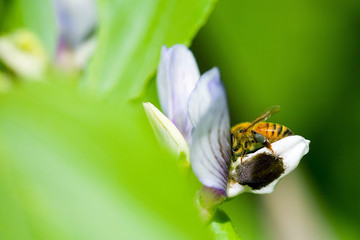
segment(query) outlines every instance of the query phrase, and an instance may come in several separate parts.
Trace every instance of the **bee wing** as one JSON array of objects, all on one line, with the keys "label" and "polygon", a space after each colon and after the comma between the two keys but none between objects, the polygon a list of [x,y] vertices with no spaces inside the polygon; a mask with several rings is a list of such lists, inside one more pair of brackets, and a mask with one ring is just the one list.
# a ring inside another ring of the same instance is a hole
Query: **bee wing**
[{"label": "bee wing", "polygon": [[265,121],[266,120],[272,115],[279,112],[280,111],[280,107],[279,105],[275,105],[268,108],[263,112],[254,120],[252,121],[250,125],[247,129],[253,126],[257,123],[261,121]]}]

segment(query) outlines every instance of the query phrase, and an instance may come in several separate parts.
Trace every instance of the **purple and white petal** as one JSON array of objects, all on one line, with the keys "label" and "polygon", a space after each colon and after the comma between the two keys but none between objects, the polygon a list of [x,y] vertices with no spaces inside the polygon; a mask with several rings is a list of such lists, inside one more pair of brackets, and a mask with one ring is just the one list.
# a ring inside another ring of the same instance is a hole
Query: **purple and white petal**
[{"label": "purple and white petal", "polygon": [[221,84],[220,73],[219,68],[215,67],[210,70],[204,73],[200,78],[194,90],[191,94],[189,98],[188,105],[188,110],[189,118],[193,126],[196,127],[200,120],[209,109],[212,104],[216,101],[216,96],[223,94],[224,89],[222,87],[218,87],[219,84]]},{"label": "purple and white petal", "polygon": [[221,81],[210,82],[205,87],[211,94],[211,103],[206,112],[202,115],[193,131],[192,138],[192,143],[190,147],[190,158],[192,169],[199,180],[204,186],[216,189],[226,195],[226,191],[228,183],[229,168],[231,159],[230,132],[230,124],[228,108],[225,89]]},{"label": "purple and white petal", "polygon": [[[272,147],[275,153],[276,158],[279,158],[282,162],[283,170],[281,174],[275,179],[267,185],[260,188],[254,189],[248,185],[242,185],[235,181],[230,180],[230,183],[228,187],[227,193],[229,197],[233,197],[238,195],[243,192],[250,192],[260,194],[270,193],[274,191],[274,189],[279,181],[297,167],[301,159],[304,155],[308,153],[309,149],[309,145],[310,141],[300,136],[296,135],[294,136],[289,136],[278,141],[274,143],[272,143]],[[266,148],[262,148],[254,153],[246,155],[243,160],[244,166],[247,162],[256,161],[259,156],[272,156],[271,151]],[[233,163],[232,170],[230,174],[230,179],[234,179],[238,177],[240,173],[237,170],[239,166],[241,166],[240,160],[237,160],[234,165]],[[259,176],[259,174],[250,172],[245,176],[251,177],[251,175],[255,175]]]},{"label": "purple and white petal", "polygon": [[72,49],[76,48],[83,43],[90,34],[93,33],[97,25],[98,20],[97,13],[96,4],[95,0],[54,0],[55,7],[58,27],[60,32],[60,41],[65,41],[65,44]]},{"label": "purple and white petal", "polygon": [[183,135],[186,140],[190,143],[192,126],[189,120],[187,112],[187,105],[188,99],[196,84],[200,77],[200,75],[196,61],[191,51],[183,45],[175,45],[170,48],[162,47],[161,56],[157,74],[157,86],[160,103],[162,109],[165,114],[175,125]]}]

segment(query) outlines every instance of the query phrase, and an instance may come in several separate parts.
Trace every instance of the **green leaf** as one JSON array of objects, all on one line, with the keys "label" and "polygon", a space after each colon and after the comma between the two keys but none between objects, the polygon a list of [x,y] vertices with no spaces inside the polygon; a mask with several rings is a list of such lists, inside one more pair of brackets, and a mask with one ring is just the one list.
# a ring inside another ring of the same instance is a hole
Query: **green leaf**
[{"label": "green leaf", "polygon": [[209,227],[214,234],[214,239],[219,240],[241,240],[241,238],[237,235],[229,218],[223,211],[219,209],[216,213],[212,221],[210,222]]},{"label": "green leaf", "polygon": [[158,147],[140,102],[122,103],[111,105],[78,96],[76,89],[53,83],[51,84],[31,84],[15,90],[5,96],[0,96],[0,213],[0,239],[182,239],[209,239],[209,235],[199,219],[198,214],[193,203],[193,194],[190,190],[186,177],[180,174],[177,168],[175,159],[169,153]]},{"label": "green leaf", "polygon": [[181,43],[189,45],[195,34],[204,23],[213,6],[215,0],[176,0],[172,1],[164,0],[150,0],[114,1],[100,1],[100,26],[98,36],[98,46],[93,60],[88,69],[88,73],[83,82],[84,87],[93,94],[99,95],[103,95],[110,92],[120,98],[136,97],[144,91],[148,80],[154,72],[159,60],[161,46],[166,45],[170,46],[177,43]]},{"label": "green leaf", "polygon": [[50,57],[52,57],[54,53],[56,44],[57,34],[57,29],[55,19],[55,11],[53,5],[54,4],[52,0],[36,0],[38,1],[21,0],[21,9],[23,14],[23,18],[24,26],[32,30],[39,36],[43,43]]}]

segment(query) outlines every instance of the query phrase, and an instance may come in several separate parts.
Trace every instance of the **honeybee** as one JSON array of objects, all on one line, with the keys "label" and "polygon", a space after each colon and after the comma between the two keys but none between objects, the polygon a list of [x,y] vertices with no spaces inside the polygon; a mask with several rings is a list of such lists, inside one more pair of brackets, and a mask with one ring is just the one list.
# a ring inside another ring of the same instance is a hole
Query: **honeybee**
[{"label": "honeybee", "polygon": [[275,154],[271,146],[271,144],[287,136],[293,135],[293,132],[288,128],[282,125],[274,123],[264,122],[267,119],[272,115],[280,111],[280,106],[272,106],[267,109],[251,122],[247,122],[241,123],[231,128],[232,151],[234,159],[241,157],[241,163],[244,156],[248,153],[257,150],[258,148],[265,147],[272,151],[273,155]]}]

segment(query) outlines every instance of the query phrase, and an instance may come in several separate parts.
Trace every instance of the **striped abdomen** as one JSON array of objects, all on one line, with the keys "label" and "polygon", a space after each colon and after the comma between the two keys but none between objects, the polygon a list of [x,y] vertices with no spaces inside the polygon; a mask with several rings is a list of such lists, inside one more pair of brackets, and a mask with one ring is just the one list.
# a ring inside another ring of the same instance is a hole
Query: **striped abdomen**
[{"label": "striped abdomen", "polygon": [[264,122],[260,122],[256,124],[253,129],[254,130],[259,133],[266,137],[270,142],[271,143],[275,142],[287,136],[293,135],[293,132],[288,128],[282,125],[274,123]]}]

